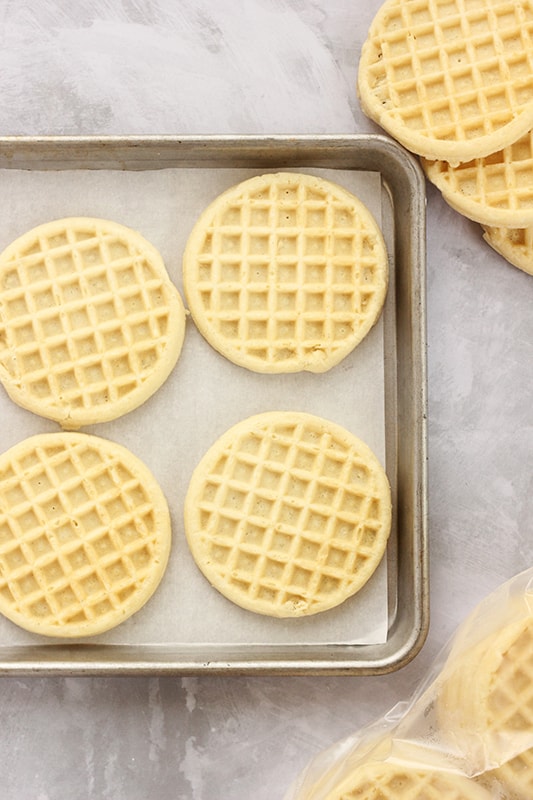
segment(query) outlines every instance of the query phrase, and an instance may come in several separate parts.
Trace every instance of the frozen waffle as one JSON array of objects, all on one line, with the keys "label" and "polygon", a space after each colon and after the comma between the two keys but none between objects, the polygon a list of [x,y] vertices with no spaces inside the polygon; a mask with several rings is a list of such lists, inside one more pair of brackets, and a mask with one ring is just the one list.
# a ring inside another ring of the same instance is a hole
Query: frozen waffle
[{"label": "frozen waffle", "polygon": [[431,160],[444,160],[453,165],[487,156],[515,142],[533,128],[533,3],[528,0],[386,0],[374,18],[362,49],[358,72],[358,91],[363,111],[409,150]]},{"label": "frozen waffle", "polygon": [[468,218],[487,225],[515,228],[533,225],[533,131],[530,131],[516,142],[488,156],[470,161],[453,167],[445,161],[428,161],[422,158],[422,165],[429,180],[440,189],[444,198],[450,206]]},{"label": "frozen waffle", "polygon": [[298,173],[276,173],[253,177],[227,190],[205,209],[194,226],[187,243],[183,261],[184,287],[191,314],[200,332],[215,349],[233,362],[254,371],[273,373],[303,371],[324,372],[342,360],[365,337],[380,315],[387,290],[388,262],[385,244],[378,225],[364,204],[345,189],[325,179]]},{"label": "frozen waffle", "polygon": [[530,800],[533,796],[533,747],[520,753],[492,771],[481,776],[481,782],[490,789],[495,791],[497,797],[502,797],[508,800]]},{"label": "frozen waffle", "polygon": [[325,796],[325,800],[491,800],[492,795],[474,781],[448,769],[439,769],[422,765],[389,761],[370,760],[360,763],[346,779],[335,789]]},{"label": "frozen waffle", "polygon": [[185,311],[178,292],[170,280],[159,252],[138,233],[114,222],[89,218],[68,218],[46,223],[31,230],[9,245],[0,256],[0,379],[11,398],[22,407],[60,423],[66,430],[113,419],[137,407],[156,391],[167,378],[181,351],[185,328]]},{"label": "frozen waffle", "polygon": [[54,637],[84,637],[100,633],[116,626],[143,606],[159,585],[167,563],[171,540],[170,519],[166,501],[158,484],[148,468],[124,447],[92,435],[70,432],[59,432],[29,437],[0,456],[0,612],[21,627],[31,632]]},{"label": "frozen waffle", "polygon": [[484,231],[483,238],[490,246],[511,264],[517,267],[527,273],[533,274],[533,225],[523,228],[517,228],[513,229],[507,228],[484,226]]},{"label": "frozen waffle", "polygon": [[472,648],[455,657],[451,657],[445,672],[438,704],[441,726],[467,756],[475,770],[481,773],[483,782],[498,781],[505,785],[513,798],[530,800],[533,790],[533,663],[533,615],[529,614],[510,622]]},{"label": "frozen waffle", "polygon": [[295,617],[313,614],[336,606],[361,589],[375,571],[384,554],[391,527],[391,498],[389,484],[383,468],[367,445],[340,426],[310,414],[295,412],[266,412],[241,421],[219,438],[203,457],[193,473],[185,500],[185,531],[192,555],[201,571],[216,589],[242,608],[275,617]]}]

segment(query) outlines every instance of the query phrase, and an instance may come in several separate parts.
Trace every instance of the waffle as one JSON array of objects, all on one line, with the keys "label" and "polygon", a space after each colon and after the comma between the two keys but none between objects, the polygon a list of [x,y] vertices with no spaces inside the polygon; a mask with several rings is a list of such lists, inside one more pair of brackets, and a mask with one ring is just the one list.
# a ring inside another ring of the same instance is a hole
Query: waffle
[{"label": "waffle", "polygon": [[12,243],[0,256],[0,379],[11,398],[22,407],[60,423],[67,430],[116,418],[143,403],[167,378],[180,353],[185,329],[185,314],[181,298],[169,278],[160,255],[146,240],[133,230],[109,221],[87,218],[70,218],[50,222],[33,229]]},{"label": "waffle", "polygon": [[156,481],[145,465],[123,447],[92,435],[70,432],[58,432],[29,437],[0,456],[0,612],[24,629],[47,636],[62,637],[90,636],[110,629],[140,609],[157,588],[166,566],[170,545],[170,519],[165,499]]},{"label": "waffle", "polygon": [[484,232],[483,237],[490,246],[511,264],[529,274],[533,274],[533,225],[524,228],[510,229],[484,226]]},{"label": "waffle", "polygon": [[354,196],[339,186],[321,178],[291,172],[256,176],[231,188],[217,198],[202,214],[191,232],[184,255],[184,286],[192,317],[203,336],[218,351],[230,360],[253,371],[273,373],[302,371],[324,372],[342,360],[365,336],[379,317],[386,293],[388,276],[387,254],[381,232],[367,208]]},{"label": "waffle", "polygon": [[207,452],[193,473],[185,501],[185,529],[192,556],[207,579],[226,597],[245,609],[276,617],[293,617],[309,615],[334,607],[361,589],[374,572],[384,553],[391,526],[391,496],[385,472],[370,449],[353,435],[336,424],[309,414],[294,412],[265,412],[242,421],[225,433]]},{"label": "waffle", "polygon": [[362,762],[335,790],[328,793],[324,800],[491,800],[492,795],[476,782],[451,771],[407,763],[395,763],[391,761],[376,761],[371,760]]},{"label": "waffle", "polygon": [[440,189],[444,198],[450,206],[468,218],[489,226],[516,227],[533,225],[533,131],[530,131],[516,142],[484,158],[477,158],[469,162],[453,167],[445,161],[432,161],[422,160],[422,165],[429,180]]},{"label": "waffle", "polygon": [[446,670],[442,690],[439,697],[439,716],[443,729],[452,735],[462,751],[466,753],[475,769],[481,772],[488,768],[489,774],[483,776],[483,780],[496,779],[512,788],[518,798],[531,799],[533,787],[533,772],[530,768],[533,760],[533,614],[508,623],[479,644],[455,658]]},{"label": "waffle", "polygon": [[530,0],[386,0],[374,18],[362,50],[358,73],[358,91],[363,111],[408,149],[431,160],[440,159],[453,165],[489,155],[516,141],[533,127],[533,6]]},{"label": "waffle", "polygon": [[500,767],[482,776],[481,780],[488,789],[494,789],[501,792],[496,797],[502,796],[511,800],[530,800],[533,796],[533,747],[519,754],[505,763]]}]

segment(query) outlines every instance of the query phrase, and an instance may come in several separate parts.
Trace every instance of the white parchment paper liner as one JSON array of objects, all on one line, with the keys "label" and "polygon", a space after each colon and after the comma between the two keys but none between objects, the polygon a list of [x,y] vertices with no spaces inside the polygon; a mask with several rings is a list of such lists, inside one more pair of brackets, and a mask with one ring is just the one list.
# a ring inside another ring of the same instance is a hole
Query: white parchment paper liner
[{"label": "white parchment paper liner", "polygon": [[[173,525],[173,544],[169,565],[159,589],[143,609],[113,630],[90,640],[114,644],[291,644],[374,644],[386,641],[388,619],[386,559],[363,590],[334,610],[299,620],[276,620],[246,612],[226,600],[210,586],[194,565],[185,541],[182,518],[183,501],[191,471],[207,449],[230,426],[249,415],[269,410],[300,410],[326,417],[349,429],[370,446],[384,464],[385,458],[384,375],[383,317],[364,340],[341,364],[324,374],[260,375],[238,367],[220,356],[203,340],[189,317],[182,353],[175,369],[161,389],[141,407],[117,420],[82,429],[125,445],[152,470],[168,499]],[[248,169],[157,169],[145,171],[40,171],[2,170],[0,176],[4,202],[0,230],[0,251],[25,231],[48,220],[70,216],[87,216],[107,218],[136,229],[160,250],[170,276],[182,295],[181,260],[186,239],[200,211],[224,189],[259,172]],[[1,452],[29,435],[58,429],[57,425],[15,406],[0,386],[0,448]],[[291,168],[290,171],[303,171],[332,179],[357,195],[381,224],[381,181],[379,173]],[[0,617],[0,637],[4,645],[31,644],[36,638]]]}]

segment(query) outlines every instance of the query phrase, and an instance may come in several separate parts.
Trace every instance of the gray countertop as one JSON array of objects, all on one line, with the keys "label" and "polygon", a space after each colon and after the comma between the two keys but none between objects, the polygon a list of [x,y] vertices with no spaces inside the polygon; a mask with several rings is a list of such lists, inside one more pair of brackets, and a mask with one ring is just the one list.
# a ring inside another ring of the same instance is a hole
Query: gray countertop
[{"label": "gray countertop", "polygon": [[[183,677],[39,677],[13,676],[0,678],[0,770],[2,800],[110,799],[209,800],[281,799],[291,782],[314,755],[411,696],[464,616],[488,593],[533,562],[531,362],[533,353],[532,277],[509,265],[482,241],[480,227],[452,211],[433,187],[427,186],[427,269],[430,594],[432,623],[421,653],[406,667],[389,675],[370,677]],[[359,51],[379,1],[360,4],[343,0],[95,0],[79,3],[0,0],[0,134],[5,135],[86,134],[336,134],[378,132],[358,106],[355,87]]]}]

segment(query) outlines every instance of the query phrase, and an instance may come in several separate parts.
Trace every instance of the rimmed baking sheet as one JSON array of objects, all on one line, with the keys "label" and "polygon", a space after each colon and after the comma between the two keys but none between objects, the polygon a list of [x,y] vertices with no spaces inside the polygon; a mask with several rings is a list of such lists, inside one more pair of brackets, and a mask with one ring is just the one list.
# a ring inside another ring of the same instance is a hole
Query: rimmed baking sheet
[{"label": "rimmed baking sheet", "polygon": [[[143,406],[118,420],[84,429],[126,445],[152,469],[169,501],[173,526],[173,547],[169,566],[158,592],[140,612],[112,631],[87,641],[67,644],[35,637],[0,618],[0,672],[177,672],[226,671],[364,673],[391,671],[409,660],[421,646],[427,627],[426,516],[425,456],[424,183],[418,168],[407,153],[384,137],[268,137],[4,139],[0,141],[0,182],[8,204],[0,228],[0,249],[33,225],[62,216],[103,216],[137,229],[161,251],[171,278],[181,291],[181,257],[188,233],[201,210],[220,192],[249,175],[278,170],[304,171],[331,178],[355,193],[369,207],[382,227],[390,255],[391,279],[384,314],[366,339],[339,365],[325,374],[259,375],[233,365],[209,347],[189,319],[183,352],[175,370],[162,388]],[[211,443],[227,428],[250,414],[277,409],[303,410],[333,419],[366,441],[386,465],[394,496],[394,525],[386,559],[363,591],[334,610],[301,620],[277,620],[256,616],[231,604],[209,586],[192,561],[184,539],[182,517],[183,500],[191,470]],[[31,434],[57,429],[56,425],[15,406],[2,391],[0,398],[0,450]]]}]

